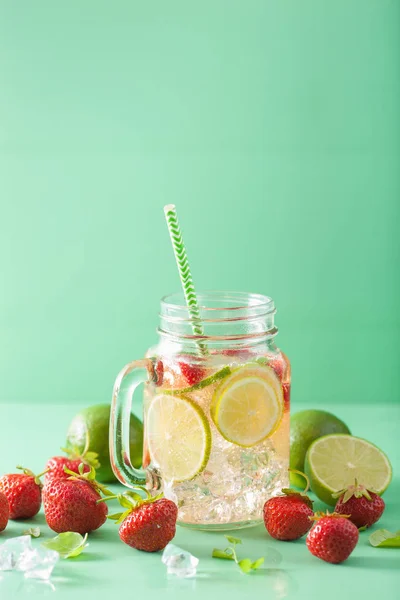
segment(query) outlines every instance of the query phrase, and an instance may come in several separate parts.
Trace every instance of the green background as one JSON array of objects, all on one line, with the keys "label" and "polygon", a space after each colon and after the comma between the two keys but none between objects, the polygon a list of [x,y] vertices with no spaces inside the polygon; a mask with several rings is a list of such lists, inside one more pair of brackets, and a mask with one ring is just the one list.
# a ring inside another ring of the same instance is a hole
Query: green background
[{"label": "green background", "polygon": [[387,0],[186,1],[159,2],[72,0],[0,1],[0,158],[1,204],[0,237],[0,400],[4,402],[89,403],[109,401],[115,375],[127,361],[141,356],[155,340],[159,297],[180,287],[161,207],[176,202],[198,289],[233,289],[271,294],[278,306],[279,343],[293,362],[293,400],[312,406],[350,402],[361,404],[399,401],[399,245],[400,3]]}]

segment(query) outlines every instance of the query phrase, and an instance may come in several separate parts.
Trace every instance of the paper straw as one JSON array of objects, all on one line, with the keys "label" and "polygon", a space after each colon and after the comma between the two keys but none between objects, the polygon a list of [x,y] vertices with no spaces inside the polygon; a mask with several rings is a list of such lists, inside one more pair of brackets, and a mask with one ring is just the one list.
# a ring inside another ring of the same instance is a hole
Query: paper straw
[{"label": "paper straw", "polygon": [[[204,332],[201,322],[200,313],[193,281],[190,269],[185,247],[178,221],[175,205],[169,204],[164,207],[164,211],[169,231],[182,286],[189,314],[192,321],[192,329],[195,336],[203,336]],[[201,340],[197,342],[202,354],[208,354],[207,348]]]}]

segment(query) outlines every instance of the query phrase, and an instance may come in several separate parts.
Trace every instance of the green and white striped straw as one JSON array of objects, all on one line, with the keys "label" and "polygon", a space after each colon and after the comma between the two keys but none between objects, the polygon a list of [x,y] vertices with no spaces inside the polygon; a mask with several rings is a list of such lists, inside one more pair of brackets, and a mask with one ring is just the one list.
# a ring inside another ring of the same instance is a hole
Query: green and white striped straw
[{"label": "green and white striped straw", "polygon": [[[174,253],[184,294],[188,309],[192,322],[192,329],[195,336],[203,336],[204,332],[201,322],[200,313],[193,281],[189,265],[185,247],[178,221],[175,205],[170,204],[164,207],[164,211],[170,235]],[[203,342],[199,340],[197,343],[202,354],[204,355],[208,354],[207,348]]]}]

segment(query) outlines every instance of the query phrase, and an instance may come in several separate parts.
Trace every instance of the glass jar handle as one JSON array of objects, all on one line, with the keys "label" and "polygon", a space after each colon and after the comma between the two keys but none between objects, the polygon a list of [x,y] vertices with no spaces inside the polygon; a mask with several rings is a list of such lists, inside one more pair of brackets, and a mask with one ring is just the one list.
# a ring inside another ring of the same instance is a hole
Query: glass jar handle
[{"label": "glass jar handle", "polygon": [[155,382],[156,378],[153,362],[149,359],[142,359],[128,364],[121,370],[115,382],[113,391],[110,422],[110,453],[111,465],[115,475],[120,482],[126,486],[132,488],[138,485],[146,485],[146,471],[142,468],[137,469],[132,465],[130,457],[130,442],[129,437],[131,408],[133,395],[139,384],[149,382]]}]

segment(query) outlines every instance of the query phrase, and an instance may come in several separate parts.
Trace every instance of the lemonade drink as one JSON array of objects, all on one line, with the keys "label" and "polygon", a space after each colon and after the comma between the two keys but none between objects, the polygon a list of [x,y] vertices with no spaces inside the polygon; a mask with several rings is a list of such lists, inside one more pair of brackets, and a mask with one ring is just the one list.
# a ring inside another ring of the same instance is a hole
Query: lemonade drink
[{"label": "lemonade drink", "polygon": [[290,377],[289,359],[273,344],[276,331],[273,321],[274,307],[271,299],[263,296],[230,293],[229,300],[217,294],[202,295],[202,318],[205,325],[207,352],[199,352],[189,334],[187,309],[169,298],[161,304],[160,344],[148,352],[153,358],[158,382],[146,384],[144,403],[145,440],[144,447],[144,465],[151,473],[153,481],[159,479],[165,495],[177,502],[179,509],[178,523],[191,527],[211,529],[228,529],[253,525],[261,522],[264,502],[288,485]]}]

